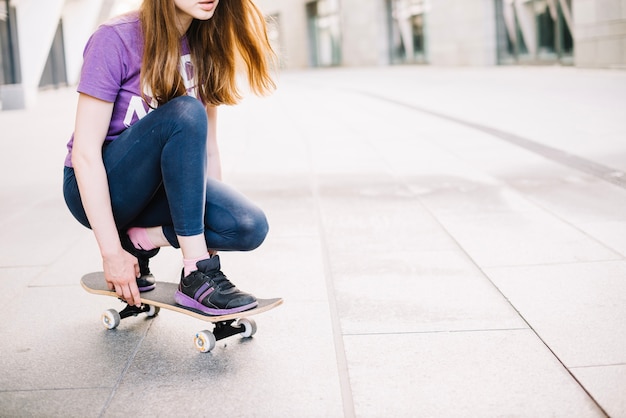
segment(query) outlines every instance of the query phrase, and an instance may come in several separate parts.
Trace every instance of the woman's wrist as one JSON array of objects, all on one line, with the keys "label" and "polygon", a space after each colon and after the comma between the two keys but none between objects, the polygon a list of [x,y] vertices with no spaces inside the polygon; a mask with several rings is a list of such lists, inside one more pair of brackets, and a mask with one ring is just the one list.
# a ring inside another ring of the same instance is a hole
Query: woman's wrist
[{"label": "woman's wrist", "polygon": [[119,256],[123,250],[121,243],[118,238],[117,242],[111,242],[104,244],[100,244],[100,252],[103,259],[107,259]]}]

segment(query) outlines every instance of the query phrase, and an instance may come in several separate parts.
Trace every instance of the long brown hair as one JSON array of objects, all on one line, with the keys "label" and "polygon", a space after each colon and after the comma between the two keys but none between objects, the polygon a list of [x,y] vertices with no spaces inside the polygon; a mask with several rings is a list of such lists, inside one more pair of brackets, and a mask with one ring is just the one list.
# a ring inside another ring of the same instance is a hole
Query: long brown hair
[{"label": "long brown hair", "polygon": [[[271,71],[275,56],[269,43],[265,19],[252,0],[222,0],[217,7],[214,16],[206,22],[194,19],[186,34],[189,44],[191,56],[198,88],[198,98],[206,104],[214,105],[235,104],[243,97],[237,85],[237,75],[244,71],[252,92],[259,95],[267,94],[276,88],[271,76]],[[160,104],[187,93],[179,71],[180,61],[180,36],[177,26],[175,6],[173,0],[144,0],[140,9],[140,15],[144,36],[144,52],[141,73],[141,85],[149,88],[154,99]]]}]

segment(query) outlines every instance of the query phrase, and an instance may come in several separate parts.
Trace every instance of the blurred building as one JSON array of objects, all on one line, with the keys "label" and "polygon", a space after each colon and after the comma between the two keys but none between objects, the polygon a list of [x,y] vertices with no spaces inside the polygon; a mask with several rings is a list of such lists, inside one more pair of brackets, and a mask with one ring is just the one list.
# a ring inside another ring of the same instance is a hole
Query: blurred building
[{"label": "blurred building", "polygon": [[[282,68],[415,64],[488,66],[506,64],[559,64],[605,68],[626,68],[626,0],[255,0],[268,17],[271,39],[280,57]],[[38,89],[76,83],[79,74],[84,44],[98,24],[109,17],[137,6],[141,0],[0,0],[0,105],[2,109],[23,108],[34,102]]]},{"label": "blurred building", "polygon": [[77,81],[82,63],[82,53],[87,39],[101,21],[122,10],[125,3],[137,0],[0,0],[0,103],[3,110],[25,108],[35,101],[38,90],[42,88],[72,84]]},{"label": "blurred building", "polygon": [[282,66],[290,68],[340,66],[363,66],[414,63],[438,65],[456,65],[485,66],[515,64],[558,64],[590,67],[626,69],[626,1],[622,0],[256,0],[268,17],[272,28],[272,41],[279,52]]}]

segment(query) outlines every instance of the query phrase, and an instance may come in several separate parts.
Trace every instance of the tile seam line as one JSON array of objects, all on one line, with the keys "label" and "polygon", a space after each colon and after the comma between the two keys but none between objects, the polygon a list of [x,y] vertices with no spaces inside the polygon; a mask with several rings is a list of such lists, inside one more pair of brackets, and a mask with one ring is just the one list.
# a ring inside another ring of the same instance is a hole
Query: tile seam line
[{"label": "tile seam line", "polygon": [[101,418],[104,417],[112,402],[120,386],[130,367],[137,355],[141,346],[147,335],[154,321],[150,321],[143,335],[136,345],[133,351],[126,362],[122,371],[121,372],[119,377],[111,389],[111,391],[104,404],[98,416]]},{"label": "tile seam line", "polygon": [[615,367],[617,367],[626,366],[626,363],[611,363],[609,364],[594,364],[588,365],[570,366],[569,369],[574,370],[586,369],[593,368]]},{"label": "tile seam line", "polygon": [[[323,267],[324,281],[326,288],[326,301],[328,305],[335,356],[343,414],[344,418],[352,418],[356,416],[353,394],[343,335],[337,305],[336,295],[330,263],[330,258],[328,248],[328,242],[324,225],[321,201],[312,152],[311,143],[312,139],[305,128],[298,126],[297,131],[305,146],[308,166],[308,184],[312,199],[317,232],[320,242],[320,248]],[[285,106],[282,113],[287,121],[297,120],[291,115],[291,108]]]},{"label": "tile seam line", "polygon": [[419,331],[382,332],[375,332],[345,333],[344,336],[349,337],[385,336],[394,335],[417,335],[440,334],[450,334],[473,333],[503,332],[516,331],[521,331],[534,332],[530,327],[516,327],[514,328],[504,328],[482,329],[469,329],[441,330]]},{"label": "tile seam line", "polygon": [[[614,254],[617,258],[598,260],[587,260],[582,262],[591,261],[623,261],[626,255],[609,243],[605,243],[601,239],[594,236],[589,232],[575,224],[574,221],[570,221],[567,217],[567,215],[563,216],[533,196],[524,195],[524,197],[541,209],[548,213],[586,237]],[[514,186],[510,186],[514,189],[520,191]]]},{"label": "tile seam line", "polygon": [[305,132],[303,136],[307,150],[309,167],[309,184],[315,208],[315,214],[320,243],[326,289],[335,351],[335,358],[338,371],[338,375],[342,401],[343,413],[345,418],[349,418],[356,417],[356,414],[347,358],[345,350],[344,337],[342,331],[338,312],[336,295],[332,273],[330,266],[330,260],[321,206],[321,199],[318,185],[315,174],[314,165],[311,155],[310,139]]},{"label": "tile seam line", "polygon": [[404,107],[419,112],[451,122],[458,124],[467,128],[473,129],[484,133],[526,150],[549,160],[588,174],[622,188],[626,188],[626,172],[606,166],[553,147],[548,146],[521,136],[484,125],[459,118],[396,99],[388,97],[371,92],[345,88],[344,90],[370,98]]},{"label": "tile seam line", "polygon": [[564,261],[556,261],[544,262],[513,264],[503,264],[483,265],[482,270],[497,270],[501,269],[524,268],[547,267],[557,266],[578,265],[609,263],[624,263],[624,257],[618,257],[620,258],[586,260]]},{"label": "tile seam line", "polygon": [[83,387],[69,387],[47,388],[25,389],[14,389],[16,390],[6,389],[0,390],[0,394],[3,393],[18,393],[41,392],[49,392],[74,391],[97,390],[104,390],[111,389],[111,386],[87,386]]},{"label": "tile seam line", "polygon": [[320,199],[316,183],[314,183],[313,192],[316,209],[316,214],[320,238],[324,272],[329,309],[331,320],[336,360],[338,369],[343,405],[344,417],[355,417],[356,413],[354,407],[354,402],[349,374],[349,370],[341,326],[338,312],[336,294],[330,264],[328,249],[328,245],[322,216]]}]

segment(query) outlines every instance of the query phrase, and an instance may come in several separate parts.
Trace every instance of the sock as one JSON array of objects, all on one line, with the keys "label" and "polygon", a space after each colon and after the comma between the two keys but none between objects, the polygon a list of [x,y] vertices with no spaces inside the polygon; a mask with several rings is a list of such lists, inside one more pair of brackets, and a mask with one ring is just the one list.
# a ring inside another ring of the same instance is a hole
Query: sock
[{"label": "sock", "polygon": [[147,251],[157,248],[152,242],[148,236],[146,228],[133,227],[128,230],[128,235],[133,245],[136,249]]},{"label": "sock", "polygon": [[197,269],[196,263],[202,260],[204,260],[210,258],[210,255],[207,251],[207,254],[198,258],[190,259],[183,259],[184,269],[184,277],[188,276],[191,272],[198,270]]}]

